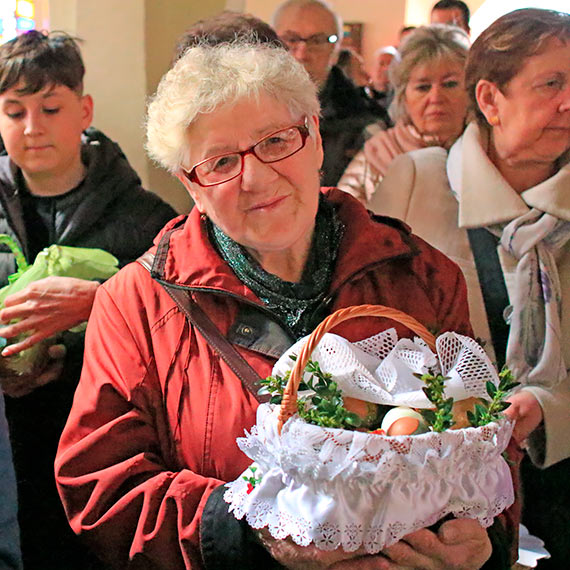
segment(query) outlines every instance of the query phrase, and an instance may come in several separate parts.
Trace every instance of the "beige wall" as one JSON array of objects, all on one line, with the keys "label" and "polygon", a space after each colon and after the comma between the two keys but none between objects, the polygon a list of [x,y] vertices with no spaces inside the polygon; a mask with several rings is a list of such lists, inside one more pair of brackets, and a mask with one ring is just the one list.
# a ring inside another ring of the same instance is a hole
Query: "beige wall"
[{"label": "beige wall", "polygon": [[[190,0],[174,1],[146,0],[145,5],[146,10],[145,27],[146,49],[146,89],[148,94],[153,94],[159,81],[169,67],[174,47],[179,36],[193,23],[200,19],[206,18],[219,12],[225,8],[225,0],[209,0],[205,2],[198,2]],[[160,193],[180,212],[188,211],[191,205],[190,198],[181,183],[165,171],[151,165],[149,169],[149,187]]]},{"label": "beige wall", "polygon": [[[114,0],[97,0],[97,2],[81,1],[77,3],[77,33],[84,41],[82,48],[86,70],[85,92],[92,94],[95,103],[94,126],[100,129],[108,136],[119,143],[134,168],[145,182],[148,180],[148,165],[142,150],[142,118],[144,114],[145,90],[145,66],[144,53],[140,46],[144,45],[144,8],[138,0],[123,0],[119,3]],[[115,8],[121,4],[121,10]]]},{"label": "beige wall", "polygon": [[135,169],[144,180],[148,181],[148,166],[142,150],[142,118],[144,113],[145,83],[144,37],[144,6],[137,0],[122,0],[120,9],[116,9],[118,4],[115,0],[80,1],[50,0],[50,28],[56,30],[64,30],[82,39],[81,47],[86,69],[85,92],[92,94],[95,104],[94,125],[119,143]]},{"label": "beige wall", "polygon": [[168,68],[175,41],[186,28],[197,20],[214,14],[225,8],[225,0],[209,0],[203,3],[187,0],[164,2],[157,0],[73,0],[48,0],[50,30],[62,30],[83,39],[82,51],[86,66],[86,92],[91,93],[95,102],[95,114],[94,125],[118,142],[147,187],[159,194],[181,212],[189,210],[191,203],[186,191],[178,181],[149,162],[145,155],[143,122],[147,97],[153,93],[161,76]]}]

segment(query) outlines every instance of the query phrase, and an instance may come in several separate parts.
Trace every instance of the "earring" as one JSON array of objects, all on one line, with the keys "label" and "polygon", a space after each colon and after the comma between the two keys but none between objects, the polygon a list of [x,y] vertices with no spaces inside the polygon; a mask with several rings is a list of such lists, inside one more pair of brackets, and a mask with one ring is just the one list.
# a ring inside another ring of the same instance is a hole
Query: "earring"
[{"label": "earring", "polygon": [[498,126],[500,122],[499,117],[495,115],[496,116],[492,116],[488,119],[488,123],[492,126]]}]

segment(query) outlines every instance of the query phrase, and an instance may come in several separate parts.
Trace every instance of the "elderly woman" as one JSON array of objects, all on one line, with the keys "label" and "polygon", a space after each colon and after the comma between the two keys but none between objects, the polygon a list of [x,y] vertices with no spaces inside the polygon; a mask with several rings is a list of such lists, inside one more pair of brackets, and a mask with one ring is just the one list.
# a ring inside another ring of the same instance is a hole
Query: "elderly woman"
[{"label": "elderly woman", "polygon": [[[396,158],[370,205],[375,211],[402,218],[422,237],[458,262],[467,280],[474,333],[486,340],[500,362],[505,360],[524,387],[512,397],[513,406],[506,412],[516,419],[515,436],[521,443],[526,440],[531,459],[542,468],[567,460],[536,476],[541,481],[526,498],[534,502],[544,486],[544,502],[527,511],[546,521],[551,513],[563,523],[535,527],[537,533],[545,537],[549,550],[556,551],[556,531],[565,553],[555,560],[552,567],[565,567],[568,559],[568,529],[570,508],[568,486],[570,446],[570,382],[567,371],[570,361],[570,230],[570,15],[539,9],[523,9],[505,15],[483,32],[472,46],[466,67],[466,85],[476,119],[447,153],[442,149],[427,149]],[[558,483],[548,482],[548,472],[558,473]]]},{"label": "elderly woman", "polygon": [[389,73],[394,92],[394,99],[390,108],[390,113],[395,123],[395,127],[377,133],[370,138],[348,166],[337,186],[367,205],[394,158],[403,153],[430,146],[449,147],[463,131],[465,119],[467,100],[464,88],[464,66],[469,46],[468,36],[455,26],[433,25],[415,29],[400,50],[399,58],[393,60]]},{"label": "elderly woman", "polygon": [[[464,284],[456,265],[395,222],[388,224],[374,220],[356,200],[337,190],[320,193],[319,174],[323,153],[319,131],[317,92],[307,73],[284,49],[240,42],[189,48],[162,80],[148,111],[148,148],[152,156],[182,181],[197,205],[188,217],[171,222],[157,241],[150,272],[140,263],[131,264],[100,288],[89,325],[83,374],[58,451],[55,475],[71,526],[88,540],[102,559],[117,568],[328,568],[394,568],[397,563],[412,568],[480,567],[492,553],[488,533],[472,520],[447,520],[436,533],[423,528],[374,557],[338,549],[329,553],[260,535],[228,512],[222,483],[236,479],[248,465],[248,458],[237,449],[236,438],[254,424],[258,399],[245,377],[268,377],[278,356],[294,341],[313,329],[323,316],[339,308],[362,303],[383,304],[399,308],[438,330],[469,331]],[[356,341],[396,323],[366,318],[339,328],[339,334]],[[400,334],[410,336],[410,330],[396,324]]]}]

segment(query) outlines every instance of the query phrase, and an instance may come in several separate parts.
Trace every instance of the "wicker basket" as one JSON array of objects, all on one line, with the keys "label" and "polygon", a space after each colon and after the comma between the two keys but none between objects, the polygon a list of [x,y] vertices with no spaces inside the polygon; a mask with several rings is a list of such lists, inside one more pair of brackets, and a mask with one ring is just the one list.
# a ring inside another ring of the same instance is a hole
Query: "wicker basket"
[{"label": "wicker basket", "polygon": [[[289,536],[297,544],[306,546],[312,543],[324,551],[341,547],[349,553],[363,547],[368,554],[376,553],[414,531],[428,526],[449,515],[476,519],[485,527],[514,500],[512,481],[508,466],[502,455],[511,435],[512,424],[505,419],[481,427],[406,436],[387,436],[364,431],[322,427],[308,423],[297,415],[297,392],[307,363],[313,351],[326,333],[342,322],[351,318],[377,316],[397,321],[421,337],[423,343],[407,339],[401,341],[420,347],[437,359],[438,349],[449,332],[437,339],[419,322],[401,311],[377,305],[362,305],[339,310],[324,320],[305,341],[293,346],[281,358],[289,364],[290,376],[280,405],[262,404],[258,407],[256,425],[242,438],[238,438],[238,446],[254,462],[241,476],[227,485],[224,499],[237,519],[245,518],[253,529],[267,528],[273,538],[283,539]],[[292,369],[288,353],[297,355]]]}]

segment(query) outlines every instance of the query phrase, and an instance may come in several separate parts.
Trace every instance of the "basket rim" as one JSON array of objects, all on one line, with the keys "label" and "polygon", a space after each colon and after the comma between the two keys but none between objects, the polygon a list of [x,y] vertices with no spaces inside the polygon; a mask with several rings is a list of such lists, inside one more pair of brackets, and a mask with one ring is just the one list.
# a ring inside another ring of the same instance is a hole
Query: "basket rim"
[{"label": "basket rim", "polygon": [[337,310],[323,320],[309,335],[298,356],[284,391],[281,403],[278,425],[278,430],[280,434],[284,424],[297,410],[297,396],[298,388],[302,379],[304,370],[313,351],[325,334],[341,323],[352,318],[372,316],[391,319],[407,327],[422,338],[432,351],[436,352],[435,341],[435,336],[422,324],[413,317],[397,309],[381,305],[366,304],[342,308]]}]

